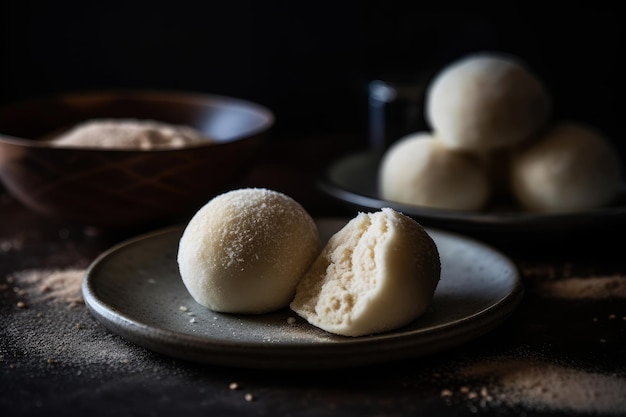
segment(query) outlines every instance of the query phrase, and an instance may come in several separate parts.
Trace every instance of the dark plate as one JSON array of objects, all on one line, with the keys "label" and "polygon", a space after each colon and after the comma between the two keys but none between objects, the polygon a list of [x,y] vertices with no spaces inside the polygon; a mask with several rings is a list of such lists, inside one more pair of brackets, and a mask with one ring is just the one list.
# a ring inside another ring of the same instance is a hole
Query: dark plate
[{"label": "dark plate", "polygon": [[363,211],[374,211],[387,206],[411,216],[425,225],[466,232],[478,231],[483,232],[538,232],[565,231],[595,229],[622,223],[626,220],[626,192],[622,191],[622,194],[616,203],[610,206],[584,212],[563,214],[539,214],[524,212],[513,207],[499,208],[478,212],[437,209],[388,201],[380,198],[377,190],[378,168],[380,160],[380,154],[364,151],[343,157],[329,165],[318,180],[318,187],[324,192],[349,207]]},{"label": "dark plate", "polygon": [[[176,258],[182,228],[171,228],[140,236],[120,244],[101,255],[88,269],[83,286],[85,302],[93,316],[109,330],[140,346],[174,357],[198,362],[237,367],[287,369],[312,369],[357,366],[429,354],[461,344],[486,333],[502,323],[517,307],[523,296],[523,288],[517,267],[510,259],[491,247],[467,237],[437,230],[428,230],[438,246],[442,262],[442,276],[429,310],[408,326],[382,334],[352,338],[331,334],[309,324],[289,309],[261,315],[222,314],[211,311],[195,302],[186,289],[179,274]],[[347,219],[318,219],[321,236],[324,240],[347,223]]]}]

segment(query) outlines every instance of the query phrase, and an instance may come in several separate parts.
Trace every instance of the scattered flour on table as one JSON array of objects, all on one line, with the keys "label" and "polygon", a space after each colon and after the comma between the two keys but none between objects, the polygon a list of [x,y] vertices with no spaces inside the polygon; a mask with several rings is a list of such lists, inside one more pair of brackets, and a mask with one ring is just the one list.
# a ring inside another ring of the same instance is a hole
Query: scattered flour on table
[{"label": "scattered flour on table", "polygon": [[[464,401],[473,412],[478,412],[482,409],[505,407],[539,411],[565,411],[595,415],[626,416],[626,375],[588,369],[519,352],[515,354],[484,358],[459,365],[448,375],[447,384],[440,395],[448,401]],[[617,274],[601,276],[574,276],[569,269],[559,270],[525,270],[525,275],[530,284],[529,288],[535,296],[547,299],[572,300],[584,300],[596,303],[626,299],[626,276]],[[617,320],[619,314],[611,314],[607,318]],[[626,316],[622,316],[621,322],[626,322]]]},{"label": "scattered flour on table", "polygon": [[[81,289],[85,268],[68,268],[56,270],[27,270],[14,272],[0,279],[0,298],[24,302],[22,309],[16,305],[9,321],[0,327],[0,360],[19,371],[20,357],[2,357],[7,351],[18,352],[25,357],[39,359],[42,368],[58,366],[71,367],[79,375],[101,372],[119,375],[120,371],[134,373],[157,372],[155,363],[150,360],[153,354],[107,331],[95,321],[83,303]],[[598,414],[619,416],[626,415],[626,375],[579,368],[568,364],[542,358],[521,351],[506,355],[489,357],[452,365],[438,380],[442,385],[441,396],[448,402],[462,401],[474,412],[502,407],[541,411],[568,410],[574,413]],[[570,298],[583,297],[593,298],[624,297],[625,276],[607,276],[606,277],[574,278],[546,281],[542,290],[552,297]],[[295,324],[291,319],[285,327],[290,328]],[[188,308],[181,308],[181,314],[188,314]]]},{"label": "scattered flour on table", "polygon": [[619,274],[607,275],[578,276],[573,274],[573,266],[569,264],[565,264],[561,268],[541,266],[530,266],[526,265],[521,268],[525,279],[531,284],[530,287],[536,294],[547,298],[574,299],[592,299],[596,300],[615,299],[621,299],[626,298],[626,275]]},{"label": "scattered flour on table", "polygon": [[14,284],[14,290],[19,296],[24,298],[22,306],[26,307],[31,303],[38,303],[49,301],[65,304],[71,307],[84,303],[81,288],[84,275],[86,270],[78,268],[70,268],[72,269],[46,270],[40,270],[36,269],[19,271],[9,275],[8,280]]},{"label": "scattered flour on table", "polygon": [[151,353],[144,349],[134,345],[109,332],[96,322],[84,304],[81,287],[86,270],[81,268],[69,268],[54,270],[26,270],[14,272],[4,277],[0,277],[0,292],[13,291],[18,302],[14,305],[15,310],[0,330],[0,359],[9,362],[9,367],[19,367],[20,358],[6,358],[4,350],[18,352],[30,359],[39,358],[43,367],[50,366],[77,367],[77,374],[94,370],[89,365],[104,365],[100,369],[138,371],[145,371]]},{"label": "scattered flour on table", "polygon": [[563,410],[582,413],[602,413],[610,415],[626,415],[626,380],[623,376],[587,371],[543,360],[514,357],[494,357],[463,365],[454,371],[451,384],[440,392],[444,399],[468,401],[469,406],[475,411],[492,407],[520,407],[533,410]]},{"label": "scattered flour on table", "polygon": [[536,290],[539,294],[545,297],[569,299],[593,299],[626,298],[626,276],[617,275],[611,276],[585,277],[573,277],[560,280],[541,282]]}]

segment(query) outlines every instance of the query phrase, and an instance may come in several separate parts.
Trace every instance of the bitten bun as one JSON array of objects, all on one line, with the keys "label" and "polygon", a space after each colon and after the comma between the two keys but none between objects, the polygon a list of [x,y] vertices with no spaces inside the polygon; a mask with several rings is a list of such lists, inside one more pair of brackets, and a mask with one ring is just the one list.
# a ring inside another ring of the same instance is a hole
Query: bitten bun
[{"label": "bitten bun", "polygon": [[347,336],[361,336],[389,331],[408,324],[424,313],[431,302],[440,278],[441,268],[438,250],[430,235],[414,220],[388,207],[374,213],[360,213],[332,236],[320,255],[298,284],[295,297],[290,305],[291,309],[311,324],[331,333]]}]

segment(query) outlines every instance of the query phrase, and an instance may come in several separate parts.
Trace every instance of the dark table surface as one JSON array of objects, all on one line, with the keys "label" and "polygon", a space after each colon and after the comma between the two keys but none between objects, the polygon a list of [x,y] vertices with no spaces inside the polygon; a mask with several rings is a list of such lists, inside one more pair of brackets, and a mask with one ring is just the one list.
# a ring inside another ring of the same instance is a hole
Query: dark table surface
[{"label": "dark table surface", "polygon": [[[103,250],[147,230],[102,231],[79,225],[60,224],[30,212],[0,187],[0,409],[3,416],[28,415],[136,415],[323,416],[327,415],[360,416],[484,415],[505,416],[626,415],[626,260],[622,241],[625,225],[583,232],[518,235],[474,236],[497,248],[517,264],[525,287],[524,300],[501,326],[464,344],[421,357],[386,362],[355,368],[309,371],[257,370],[193,363],[169,357],[141,348],[110,332],[95,321],[84,304],[70,305],[52,300],[32,301],[25,283],[17,279],[35,271],[84,270]],[[314,181],[327,163],[362,146],[358,138],[339,136],[274,141],[268,145],[247,177],[237,186],[263,186],[290,194],[315,216],[353,216],[354,212],[319,192]]]}]

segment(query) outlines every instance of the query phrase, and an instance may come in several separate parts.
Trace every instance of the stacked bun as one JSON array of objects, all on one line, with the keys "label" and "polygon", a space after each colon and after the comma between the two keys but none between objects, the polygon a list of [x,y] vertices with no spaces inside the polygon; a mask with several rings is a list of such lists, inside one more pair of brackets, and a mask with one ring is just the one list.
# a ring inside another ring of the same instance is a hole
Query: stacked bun
[{"label": "stacked bun", "polygon": [[577,123],[570,122],[552,126],[535,142],[517,151],[511,159],[511,189],[513,194],[524,208],[534,211],[551,213],[584,211],[607,205],[613,201],[621,187],[621,163],[617,153],[603,134],[594,128]]},{"label": "stacked bun", "polygon": [[597,129],[579,123],[554,121],[552,116],[553,106],[552,98],[540,79],[517,57],[505,54],[484,52],[471,54],[451,63],[436,74],[426,89],[425,102],[425,115],[432,131],[412,133],[395,143],[384,153],[379,170],[379,194],[386,200],[442,209],[482,211],[499,198],[510,198],[524,210],[539,212],[567,212],[590,209],[608,204],[617,196],[621,183],[621,162],[609,141]]},{"label": "stacked bun", "polygon": [[380,188],[384,199],[401,203],[440,208],[447,208],[463,210],[479,210],[487,204],[491,194],[489,175],[480,160],[470,153],[451,150],[440,140],[428,132],[419,132],[403,138],[392,146],[387,152],[379,167],[380,177]]}]

